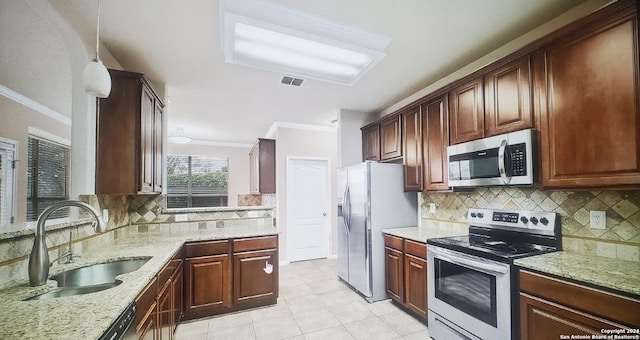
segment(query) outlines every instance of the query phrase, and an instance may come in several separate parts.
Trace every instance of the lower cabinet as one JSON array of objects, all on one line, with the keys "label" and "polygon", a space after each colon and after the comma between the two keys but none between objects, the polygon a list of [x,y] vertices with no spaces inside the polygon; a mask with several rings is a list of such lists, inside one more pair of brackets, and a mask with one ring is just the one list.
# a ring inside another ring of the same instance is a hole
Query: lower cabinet
[{"label": "lower cabinet", "polygon": [[385,234],[385,250],[386,290],[391,299],[401,304],[417,316],[425,320],[427,319],[427,275],[426,244]]},{"label": "lower cabinet", "polygon": [[234,240],[233,268],[233,277],[234,281],[233,294],[233,301],[235,305],[248,304],[254,305],[259,303],[272,304],[276,303],[278,292],[278,270],[277,237],[268,237],[266,238],[258,238],[238,240]]},{"label": "lower cabinet", "polygon": [[[638,329],[640,325],[640,300],[634,299],[566,281],[522,270],[519,274],[520,288],[519,292],[520,310],[520,338],[524,340],[543,339],[562,339],[562,336],[573,335],[579,336],[604,335],[603,330],[611,330]],[[629,333],[625,335],[638,335]]]},{"label": "lower cabinet", "polygon": [[278,236],[269,236],[218,241],[194,242],[185,244],[186,252],[184,277],[185,287],[185,318],[190,319],[214,315],[247,308],[277,303],[278,291]]}]

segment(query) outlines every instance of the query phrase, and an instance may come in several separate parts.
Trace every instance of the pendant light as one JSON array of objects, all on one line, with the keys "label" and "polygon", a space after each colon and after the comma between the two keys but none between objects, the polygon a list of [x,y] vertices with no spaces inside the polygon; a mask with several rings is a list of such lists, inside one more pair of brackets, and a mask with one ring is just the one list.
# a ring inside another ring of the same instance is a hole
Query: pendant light
[{"label": "pendant light", "polygon": [[96,55],[94,59],[88,63],[83,72],[83,83],[87,94],[101,98],[105,98],[109,96],[111,89],[111,79],[107,69],[106,68],[99,58],[99,43],[100,15],[100,0],[98,0],[97,20],[96,39]]}]

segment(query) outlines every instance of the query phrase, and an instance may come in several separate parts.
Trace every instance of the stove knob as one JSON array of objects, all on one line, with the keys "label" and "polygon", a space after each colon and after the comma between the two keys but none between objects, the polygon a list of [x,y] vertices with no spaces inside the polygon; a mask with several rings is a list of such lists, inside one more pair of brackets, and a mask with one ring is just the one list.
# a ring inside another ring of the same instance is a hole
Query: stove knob
[{"label": "stove knob", "polygon": [[531,217],[530,220],[534,225],[537,225],[538,221],[539,220],[535,217]]},{"label": "stove knob", "polygon": [[477,214],[472,212],[471,214],[470,214],[472,218],[474,218],[478,215]]},{"label": "stove knob", "polygon": [[479,213],[477,214],[478,218],[483,218],[484,216],[484,214],[483,213]]},{"label": "stove knob", "polygon": [[523,224],[527,224],[529,221],[527,217],[526,216],[522,216],[520,219],[520,220]]},{"label": "stove knob", "polygon": [[540,220],[541,223],[546,226],[547,224],[548,226],[549,220],[547,218],[543,217]]}]

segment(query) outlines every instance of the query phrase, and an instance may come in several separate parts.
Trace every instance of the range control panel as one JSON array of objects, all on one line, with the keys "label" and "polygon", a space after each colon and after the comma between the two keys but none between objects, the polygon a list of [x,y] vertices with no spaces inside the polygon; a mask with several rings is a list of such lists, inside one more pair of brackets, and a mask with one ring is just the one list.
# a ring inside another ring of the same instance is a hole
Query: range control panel
[{"label": "range control panel", "polygon": [[498,227],[501,229],[506,229],[505,227],[516,229],[526,229],[532,232],[536,232],[540,231],[545,234],[549,231],[553,231],[560,218],[557,213],[531,211],[513,210],[495,210],[489,209],[469,208],[467,219],[470,225],[486,227]]}]

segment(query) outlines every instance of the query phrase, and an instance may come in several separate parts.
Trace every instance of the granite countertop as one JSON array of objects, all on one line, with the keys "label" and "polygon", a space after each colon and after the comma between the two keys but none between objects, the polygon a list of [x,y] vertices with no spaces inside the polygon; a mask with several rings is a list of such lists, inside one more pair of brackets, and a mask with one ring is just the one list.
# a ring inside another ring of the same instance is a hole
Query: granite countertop
[{"label": "granite countertop", "polygon": [[517,266],[561,277],[602,287],[607,289],[640,296],[640,263],[636,262],[574,253],[564,251],[560,251],[514,260]]},{"label": "granite countertop", "polygon": [[407,227],[384,229],[381,231],[386,234],[399,237],[422,243],[426,243],[427,239],[463,235],[469,233],[464,231],[446,230],[439,229],[426,227]]},{"label": "granite countertop", "polygon": [[260,227],[237,227],[172,233],[166,236],[161,235],[137,234],[125,239],[117,239],[113,245],[85,252],[72,264],[60,265],[56,264],[51,268],[50,275],[54,275],[62,271],[97,263],[136,258],[151,257],[149,261],[136,271],[118,276],[122,283],[116,287],[95,293],[37,301],[21,301],[27,298],[56,289],[56,282],[49,280],[46,285],[31,288],[27,283],[1,290],[0,291],[0,339],[98,339],[115,320],[136,297],[146,285],[180,248],[186,241],[195,241],[275,235],[280,233],[278,229],[270,226]]}]

